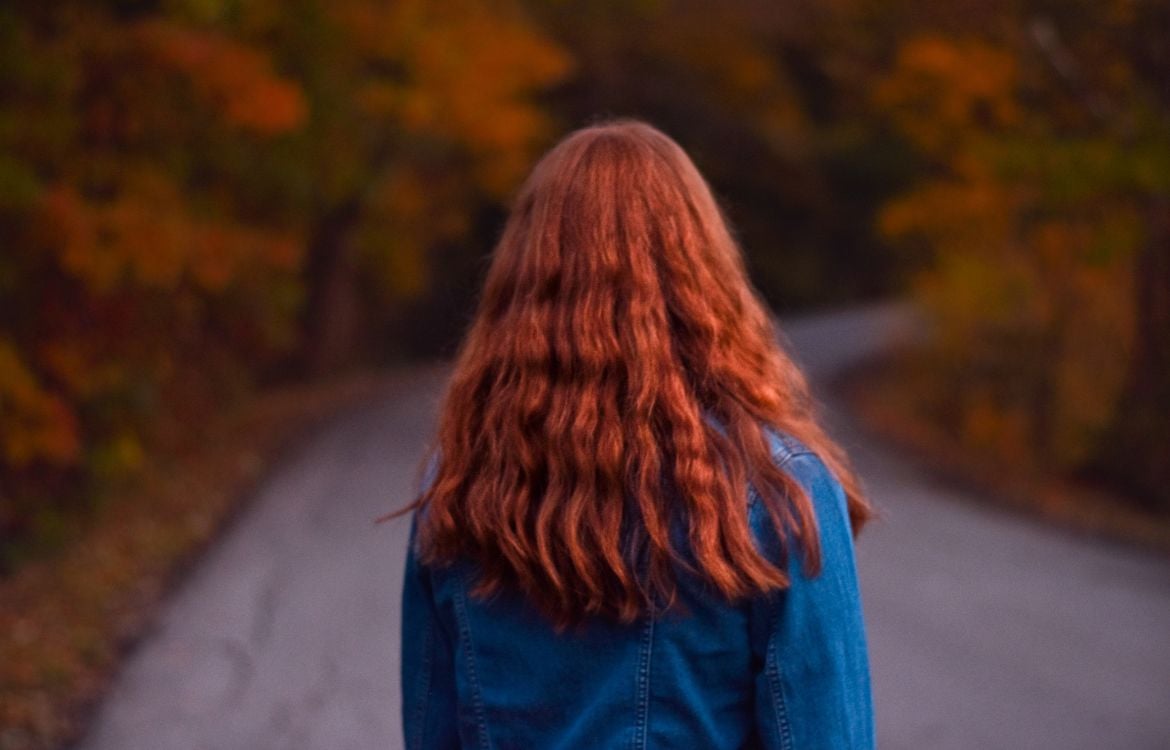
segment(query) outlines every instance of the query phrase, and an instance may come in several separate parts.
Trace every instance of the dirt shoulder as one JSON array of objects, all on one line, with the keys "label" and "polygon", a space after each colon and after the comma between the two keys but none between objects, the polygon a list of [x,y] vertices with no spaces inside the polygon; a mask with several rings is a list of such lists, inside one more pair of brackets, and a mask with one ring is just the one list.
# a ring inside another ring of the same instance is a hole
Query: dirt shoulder
[{"label": "dirt shoulder", "polygon": [[265,473],[327,417],[375,397],[383,388],[387,375],[367,372],[321,383],[284,387],[255,397],[231,414],[215,416],[206,429],[206,440],[183,456],[160,457],[126,492],[102,506],[80,540],[58,555],[27,564],[0,582],[0,747],[4,750],[57,748],[75,739],[88,714],[116,670],[123,655],[147,629],[161,599],[235,515]]},{"label": "dirt shoulder", "polygon": [[925,469],[945,477],[948,481],[972,488],[977,496],[1004,509],[1038,518],[1073,533],[1101,538],[1150,550],[1170,556],[1170,516],[1145,513],[1123,497],[1105,488],[1088,486],[1065,477],[1048,475],[1020,467],[1006,467],[990,458],[973,452],[935,424],[916,416],[902,401],[902,397],[892,381],[897,375],[887,360],[874,360],[835,379],[832,389],[857,421],[858,426],[873,436],[894,444],[916,457]]}]

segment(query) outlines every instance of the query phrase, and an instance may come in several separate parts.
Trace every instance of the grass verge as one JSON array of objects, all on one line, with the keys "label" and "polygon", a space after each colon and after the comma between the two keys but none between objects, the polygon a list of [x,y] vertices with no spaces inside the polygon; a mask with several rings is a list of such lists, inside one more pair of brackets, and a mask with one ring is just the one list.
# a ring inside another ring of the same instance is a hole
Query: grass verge
[{"label": "grass verge", "polygon": [[54,556],[26,564],[0,582],[0,750],[48,750],[73,742],[124,654],[149,623],[164,592],[218,532],[278,457],[325,417],[379,393],[386,379],[381,374],[365,373],[327,382],[285,387],[255,397],[240,408],[211,419],[198,446],[180,456],[161,456],[124,492],[100,508],[78,541]]}]

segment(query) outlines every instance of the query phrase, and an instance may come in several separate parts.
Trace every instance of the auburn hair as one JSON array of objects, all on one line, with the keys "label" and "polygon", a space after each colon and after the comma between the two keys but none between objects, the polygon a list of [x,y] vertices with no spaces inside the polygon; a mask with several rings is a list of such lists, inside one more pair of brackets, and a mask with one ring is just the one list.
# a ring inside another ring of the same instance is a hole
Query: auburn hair
[{"label": "auburn hair", "polygon": [[[729,600],[788,586],[788,574],[758,551],[748,522],[748,484],[755,488],[782,540],[796,546],[811,573],[819,571],[816,519],[809,496],[774,460],[765,429],[769,425],[800,440],[823,460],[844,487],[854,534],[873,513],[841,448],[821,429],[804,376],[780,345],[771,318],[752,285],[723,211],[691,159],[673,139],[641,119],[617,118],[591,124],[568,134],[540,159],[515,196],[440,408],[438,429],[419,467],[431,467],[433,479],[409,504],[386,518],[417,510],[416,551],[422,564],[444,565],[467,559],[478,575],[472,594],[485,598],[505,587],[516,587],[561,628],[595,615],[628,622],[676,603],[679,571],[690,570]],[[680,549],[671,529],[685,531],[685,549]]]}]

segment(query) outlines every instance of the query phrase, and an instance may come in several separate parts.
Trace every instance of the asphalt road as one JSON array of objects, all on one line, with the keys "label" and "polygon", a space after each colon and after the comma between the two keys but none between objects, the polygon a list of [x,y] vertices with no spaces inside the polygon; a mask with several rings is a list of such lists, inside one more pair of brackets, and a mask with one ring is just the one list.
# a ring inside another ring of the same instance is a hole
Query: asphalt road
[{"label": "asphalt road", "polygon": [[[435,365],[405,370],[377,403],[339,415],[275,470],[234,524],[169,599],[155,626],[131,655],[80,747],[86,750],[361,750],[399,748],[398,605],[407,521],[373,524],[373,517],[409,498],[411,481],[448,369]],[[848,446],[870,491],[886,515],[859,539],[858,552],[869,637],[880,746],[888,750],[968,748],[1170,748],[1170,560],[1071,535],[993,509],[933,477],[910,458],[860,435],[841,414],[833,412],[834,433]],[[908,330],[908,320],[897,308],[872,308],[790,321],[785,330],[814,382],[821,382]]]}]

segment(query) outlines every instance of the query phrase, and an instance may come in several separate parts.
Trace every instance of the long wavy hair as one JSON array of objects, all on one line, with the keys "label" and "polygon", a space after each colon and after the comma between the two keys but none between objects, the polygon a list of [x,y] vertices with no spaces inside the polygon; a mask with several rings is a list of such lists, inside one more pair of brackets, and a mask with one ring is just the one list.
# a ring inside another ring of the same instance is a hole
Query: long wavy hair
[{"label": "long wavy hair", "polygon": [[680,570],[699,575],[729,601],[789,585],[788,572],[757,552],[746,513],[749,482],[764,503],[781,539],[797,547],[811,573],[820,570],[815,514],[803,488],[775,464],[765,430],[769,425],[799,439],[825,462],[845,488],[854,534],[872,514],[844,454],[820,426],[805,378],[777,341],[778,330],[748,279],[743,259],[720,206],[693,162],[675,141],[643,120],[624,118],[598,122],[570,133],[542,157],[519,190],[493,255],[475,316],[459,351],[440,412],[438,429],[419,467],[431,467],[432,479],[410,504],[386,517],[417,510],[416,550],[422,564],[443,565],[467,559],[478,573],[473,594],[484,598],[507,586],[516,587],[562,628],[596,614],[626,622],[676,603]]}]

